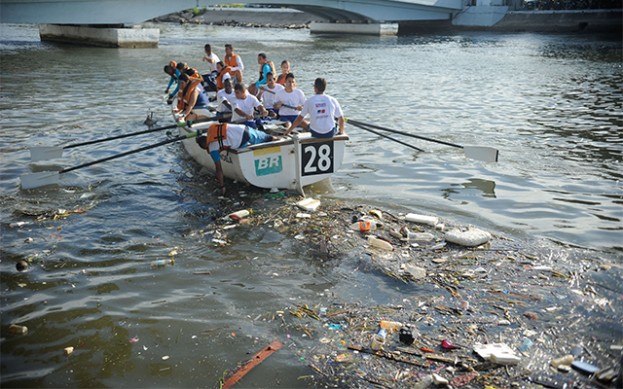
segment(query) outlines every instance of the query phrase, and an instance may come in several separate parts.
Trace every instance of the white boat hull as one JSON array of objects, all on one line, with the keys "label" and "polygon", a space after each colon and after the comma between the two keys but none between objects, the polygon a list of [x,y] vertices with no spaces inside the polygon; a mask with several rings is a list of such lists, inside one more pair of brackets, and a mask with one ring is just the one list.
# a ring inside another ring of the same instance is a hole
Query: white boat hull
[{"label": "white boat hull", "polygon": [[[345,150],[345,146],[348,136],[342,135],[325,139],[311,137],[310,133],[293,134],[293,136],[272,142],[249,146],[242,149],[221,151],[221,163],[224,176],[230,179],[249,184],[261,188],[274,188],[296,190],[304,196],[303,187],[310,185],[328,178],[341,167]],[[215,171],[215,165],[208,152],[200,147],[193,137],[183,141],[184,147],[194,160],[211,171]],[[180,135],[185,135],[193,131],[207,128],[211,123],[195,124],[192,129],[180,128]]]}]

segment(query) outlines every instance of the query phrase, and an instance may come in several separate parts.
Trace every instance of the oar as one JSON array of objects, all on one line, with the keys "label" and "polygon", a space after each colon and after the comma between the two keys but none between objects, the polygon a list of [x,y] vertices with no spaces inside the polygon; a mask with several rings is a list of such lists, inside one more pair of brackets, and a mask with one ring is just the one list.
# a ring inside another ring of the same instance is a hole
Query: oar
[{"label": "oar", "polygon": [[[129,137],[171,129],[172,129],[180,125],[179,123],[162,127],[124,134],[106,138],[83,142],[60,147],[61,146],[50,146],[34,147],[30,148],[31,155],[31,159],[33,162],[57,158],[61,157],[64,149],[69,149],[77,147],[89,145]],[[194,124],[218,120],[221,118],[212,117],[214,118],[203,119],[192,122]]]},{"label": "oar", "polygon": [[464,146],[440,140],[430,138],[405,132],[387,128],[367,123],[360,122],[349,118],[347,122],[359,127],[364,126],[410,137],[454,147],[463,149],[466,157],[486,162],[498,162],[499,151],[496,149],[491,147],[477,146]]},{"label": "oar", "polygon": [[[358,127],[365,130],[370,132],[387,139],[391,140],[395,142],[411,148],[418,151],[423,151],[421,152],[425,151],[421,149],[409,144],[389,136],[378,132],[367,127],[363,125],[354,124]],[[351,123],[351,120],[349,118],[348,123]]]},{"label": "oar", "polygon": [[86,167],[103,162],[123,157],[132,154],[151,149],[186,139],[198,136],[201,131],[196,131],[160,142],[104,158],[79,165],[63,169],[57,172],[47,171],[27,174],[20,177],[22,189],[31,189],[49,185],[57,184],[59,182],[61,174]]}]

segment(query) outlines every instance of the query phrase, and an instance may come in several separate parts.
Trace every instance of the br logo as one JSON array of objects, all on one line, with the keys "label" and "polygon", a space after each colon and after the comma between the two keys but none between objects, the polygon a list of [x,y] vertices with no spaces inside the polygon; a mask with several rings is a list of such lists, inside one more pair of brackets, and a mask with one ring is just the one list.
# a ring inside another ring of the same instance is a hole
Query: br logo
[{"label": "br logo", "polygon": [[255,160],[255,170],[257,176],[262,176],[281,172],[283,167],[281,155],[271,155],[266,157]]}]

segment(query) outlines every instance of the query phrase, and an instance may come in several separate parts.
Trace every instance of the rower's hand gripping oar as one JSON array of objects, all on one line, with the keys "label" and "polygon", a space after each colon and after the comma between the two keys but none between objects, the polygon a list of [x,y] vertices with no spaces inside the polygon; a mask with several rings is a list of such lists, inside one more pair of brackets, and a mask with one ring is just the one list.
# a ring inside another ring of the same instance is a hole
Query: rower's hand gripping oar
[{"label": "rower's hand gripping oar", "polygon": [[397,130],[387,128],[367,123],[360,122],[353,119],[348,119],[348,123],[352,124],[358,127],[366,126],[370,128],[373,128],[392,133],[402,135],[427,141],[442,144],[449,146],[463,149],[464,153],[466,157],[486,162],[498,162],[499,152],[497,149],[491,147],[475,146],[464,146],[440,140],[434,139]]},{"label": "rower's hand gripping oar", "polygon": [[[177,123],[175,124],[131,133],[100,139],[73,144],[61,147],[59,146],[50,146],[34,147],[30,148],[31,158],[33,162],[52,159],[61,157],[64,149],[68,149],[99,143],[145,134],[161,131],[178,127],[181,124]],[[197,120],[191,123],[198,123],[218,120],[220,119],[215,117],[207,119]]]},{"label": "rower's hand gripping oar", "polygon": [[68,172],[97,164],[103,162],[119,158],[168,144],[198,136],[202,131],[193,132],[150,145],[111,156],[79,165],[63,169],[57,172],[47,171],[27,174],[20,177],[22,189],[32,189],[44,186],[56,184],[60,181],[60,175]]}]

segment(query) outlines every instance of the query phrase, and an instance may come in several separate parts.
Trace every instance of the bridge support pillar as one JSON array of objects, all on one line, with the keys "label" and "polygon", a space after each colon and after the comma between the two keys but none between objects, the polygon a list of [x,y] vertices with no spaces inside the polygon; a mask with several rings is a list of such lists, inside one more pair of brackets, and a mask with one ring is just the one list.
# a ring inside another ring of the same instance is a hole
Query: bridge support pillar
[{"label": "bridge support pillar", "polygon": [[348,34],[381,35],[397,35],[399,26],[398,23],[339,23],[317,22],[312,22],[310,25],[310,33],[317,33]]},{"label": "bridge support pillar", "polygon": [[152,48],[158,46],[159,36],[159,29],[146,29],[138,27],[124,27],[120,26],[112,27],[108,26],[80,25],[43,24],[38,27],[41,41],[51,41],[71,43],[92,46],[127,48]]}]

